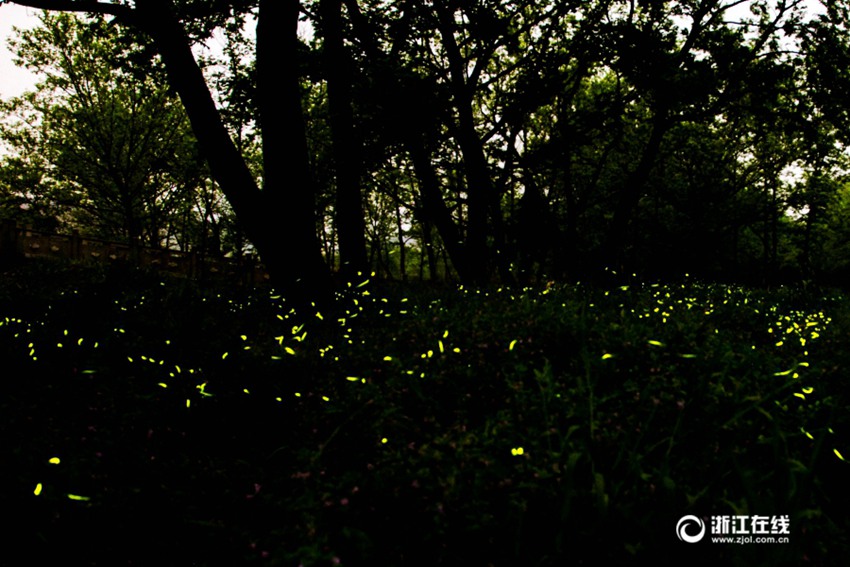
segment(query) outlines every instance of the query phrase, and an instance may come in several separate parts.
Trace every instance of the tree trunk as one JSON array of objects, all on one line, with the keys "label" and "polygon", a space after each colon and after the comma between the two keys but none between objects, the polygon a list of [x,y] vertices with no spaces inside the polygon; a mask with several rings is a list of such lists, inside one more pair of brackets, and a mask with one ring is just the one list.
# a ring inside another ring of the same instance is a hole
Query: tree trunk
[{"label": "tree trunk", "polygon": [[475,283],[481,283],[489,277],[489,252],[487,244],[487,229],[488,211],[494,190],[481,139],[476,131],[472,105],[472,88],[467,82],[467,64],[454,37],[454,16],[451,10],[440,3],[436,3],[435,8],[438,17],[440,36],[445,47],[449,63],[449,73],[452,96],[458,118],[456,136],[463,158],[468,200],[468,217],[466,241],[468,269],[466,278]]},{"label": "tree trunk", "polygon": [[[299,9],[299,0],[261,0],[257,26],[257,96],[263,144],[263,186],[261,204],[262,228],[258,237],[265,247],[258,250],[286,272],[288,283],[298,302],[305,302],[313,298],[325,302],[330,300],[330,272],[322,257],[318,229],[315,200],[315,183],[311,173],[299,78],[297,29]],[[281,29],[286,30],[281,39]]]},{"label": "tree trunk", "polygon": [[[138,27],[151,37],[163,61],[171,85],[180,97],[201,150],[209,164],[211,173],[232,206],[242,228],[261,256],[272,277],[302,305],[330,298],[330,275],[323,261],[316,232],[314,196],[310,179],[297,69],[297,23],[299,4],[297,0],[261,0],[258,23],[257,56],[260,107],[263,121],[264,145],[264,188],[261,192],[249,168],[230,137],[217,109],[184,29],[174,14],[170,0],[137,0],[134,7],[109,3],[77,3],[28,0],[17,3],[38,8],[71,11],[92,11],[115,16],[126,24]],[[288,21],[290,41],[280,41],[280,24]],[[283,75],[285,88],[280,92],[274,79]]]},{"label": "tree trunk", "polygon": [[669,129],[671,124],[666,109],[658,109],[654,118],[649,140],[643,149],[639,163],[626,178],[620,190],[619,199],[616,206],[600,258],[602,262],[613,262],[618,271],[625,259],[625,252],[628,242],[628,230],[639,203],[644,194],[645,188],[661,148],[664,137]]},{"label": "tree trunk", "polygon": [[343,275],[350,276],[367,271],[367,258],[365,238],[365,225],[360,180],[361,148],[356,136],[354,125],[351,62],[344,45],[342,15],[342,0],[320,0],[320,8],[323,39],[324,70],[328,84],[328,98],[333,155],[336,172],[336,222],[338,227],[341,268]]},{"label": "tree trunk", "polygon": [[418,180],[424,216],[428,225],[433,223],[442,240],[451,261],[463,281],[470,283],[476,279],[468,261],[468,252],[464,245],[459,231],[451,218],[451,214],[442,196],[439,185],[439,181],[430,160],[429,154],[423,143],[414,132],[407,136],[406,145]]}]

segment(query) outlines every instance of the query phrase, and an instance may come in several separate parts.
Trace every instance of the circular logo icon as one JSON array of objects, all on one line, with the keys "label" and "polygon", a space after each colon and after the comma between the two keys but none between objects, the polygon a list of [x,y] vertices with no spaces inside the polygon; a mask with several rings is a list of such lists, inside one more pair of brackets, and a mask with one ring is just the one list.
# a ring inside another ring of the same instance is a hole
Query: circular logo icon
[{"label": "circular logo icon", "polygon": [[[678,521],[676,529],[677,535],[680,540],[690,543],[699,542],[703,537],[705,533],[705,524],[699,517],[692,515],[688,515],[683,517]],[[688,532],[688,528],[694,524],[698,525],[699,532],[694,535],[690,535]]]}]

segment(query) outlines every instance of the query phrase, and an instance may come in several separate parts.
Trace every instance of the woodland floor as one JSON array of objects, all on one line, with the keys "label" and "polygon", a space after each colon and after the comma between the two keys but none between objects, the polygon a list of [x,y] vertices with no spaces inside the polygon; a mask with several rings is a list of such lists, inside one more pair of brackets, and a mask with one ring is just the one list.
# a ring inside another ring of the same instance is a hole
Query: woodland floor
[{"label": "woodland floor", "polygon": [[[692,565],[838,565],[847,558],[850,520],[846,486],[850,454],[847,372],[850,365],[850,298],[834,290],[793,288],[763,290],[689,281],[672,283],[622,282],[607,288],[569,284],[545,288],[472,290],[359,281],[341,288],[337,311],[297,317],[272,289],[207,286],[136,271],[38,263],[7,271],[0,278],[0,358],[3,362],[0,434],[2,510],[12,524],[0,565],[56,560],[69,565],[576,565],[629,564],[662,558]],[[718,517],[768,517],[768,536],[787,537],[788,543],[752,543],[680,542],[676,522],[687,514],[703,518],[709,533]],[[788,517],[787,535],[774,523]]]}]

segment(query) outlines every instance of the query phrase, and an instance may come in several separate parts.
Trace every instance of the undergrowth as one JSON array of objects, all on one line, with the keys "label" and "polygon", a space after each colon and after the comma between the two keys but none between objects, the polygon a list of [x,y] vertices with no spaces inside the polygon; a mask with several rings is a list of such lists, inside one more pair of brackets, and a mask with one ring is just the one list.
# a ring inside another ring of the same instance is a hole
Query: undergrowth
[{"label": "undergrowth", "polygon": [[[616,288],[556,284],[544,289],[418,290],[360,279],[340,289],[337,313],[316,313],[300,320],[273,289],[219,289],[139,272],[36,264],[4,274],[0,288],[0,349],[5,367],[2,399],[3,506],[16,525],[9,540],[29,557],[95,565],[575,565],[630,564],[660,558],[700,565],[830,565],[848,552],[845,490],[849,454],[847,408],[848,299],[836,292],[789,289],[757,290],[692,282],[673,285],[633,282]],[[676,523],[688,514],[710,523],[717,516],[789,517],[787,544],[684,543],[676,535]]]}]

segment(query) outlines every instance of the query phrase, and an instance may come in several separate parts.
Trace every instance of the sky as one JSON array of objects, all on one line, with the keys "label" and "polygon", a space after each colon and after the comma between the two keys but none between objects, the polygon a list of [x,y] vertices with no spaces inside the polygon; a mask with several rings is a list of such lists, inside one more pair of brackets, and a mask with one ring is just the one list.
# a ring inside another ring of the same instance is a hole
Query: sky
[{"label": "sky", "polygon": [[17,67],[12,63],[13,56],[7,45],[7,40],[12,34],[12,27],[26,28],[33,27],[38,24],[37,16],[40,11],[13,4],[2,4],[0,8],[0,98],[5,99],[20,95],[37,81],[37,77],[33,76],[29,71]]}]

